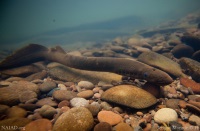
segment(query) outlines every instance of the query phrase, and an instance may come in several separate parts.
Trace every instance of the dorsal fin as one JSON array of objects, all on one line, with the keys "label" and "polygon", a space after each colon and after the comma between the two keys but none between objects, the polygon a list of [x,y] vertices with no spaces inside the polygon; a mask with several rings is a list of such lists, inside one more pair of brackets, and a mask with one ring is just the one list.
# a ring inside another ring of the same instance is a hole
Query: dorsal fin
[{"label": "dorsal fin", "polygon": [[7,68],[18,67],[16,66],[26,65],[28,63],[32,63],[36,61],[40,61],[38,60],[42,59],[42,56],[38,55],[41,53],[39,52],[48,51],[48,48],[45,47],[41,45],[35,44],[30,44],[26,46],[20,49],[19,49],[9,56],[5,58],[5,59],[0,62],[0,70]]}]

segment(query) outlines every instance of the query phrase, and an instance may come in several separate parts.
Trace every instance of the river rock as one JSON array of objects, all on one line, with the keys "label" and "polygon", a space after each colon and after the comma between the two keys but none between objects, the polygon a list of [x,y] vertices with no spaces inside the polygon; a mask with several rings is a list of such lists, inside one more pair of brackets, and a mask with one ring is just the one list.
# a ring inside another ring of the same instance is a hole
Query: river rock
[{"label": "river rock", "polygon": [[185,35],[181,37],[181,41],[186,44],[192,47],[193,47],[194,50],[197,51],[195,50],[200,50],[200,39],[198,37],[190,35]]},{"label": "river rock", "polygon": [[70,100],[77,96],[77,93],[72,91],[64,90],[57,90],[53,92],[53,98],[58,101],[69,100]]},{"label": "river rock", "polygon": [[193,114],[193,116],[192,114],[189,118],[189,123],[193,125],[197,125],[200,126],[200,117]]},{"label": "river rock", "polygon": [[79,131],[83,130],[85,131],[89,131],[91,130],[93,126],[93,122],[94,120],[92,115],[88,109],[84,107],[76,107],[69,110],[70,111],[65,112],[60,116],[59,117],[55,123],[53,127],[53,131]]},{"label": "river rock", "polygon": [[179,103],[180,100],[179,99],[170,99],[166,101],[166,107],[169,108],[175,109],[179,109],[179,105],[178,107]]},{"label": "river rock", "polygon": [[52,130],[52,126],[53,128],[51,121],[47,119],[40,119],[33,121],[28,124],[24,127],[25,130],[30,131],[48,131]]},{"label": "river rock", "polygon": [[89,90],[94,88],[94,84],[88,81],[80,81],[78,84],[79,87],[84,88]]},{"label": "river rock", "polygon": [[101,111],[97,114],[99,115],[97,116],[99,121],[102,122],[106,122],[113,126],[114,125],[115,125],[123,121],[123,119],[120,115],[115,113],[111,111]]},{"label": "river rock", "polygon": [[19,82],[14,82],[8,87],[6,87],[0,88],[0,104],[3,104],[12,106],[18,104],[20,101],[20,95],[25,91],[32,91],[36,93],[37,95],[39,92],[39,90],[37,85],[33,83],[26,81],[17,81]]},{"label": "river rock", "polygon": [[191,76],[192,76],[192,77],[196,82],[200,82],[200,70],[199,72],[200,68],[200,63],[196,61],[189,58],[188,58],[182,57],[184,58],[181,58],[179,62],[182,68],[187,71],[186,73]]},{"label": "river rock", "polygon": [[0,115],[4,115],[6,112],[10,107],[6,105],[0,105]]},{"label": "river rock", "polygon": [[171,52],[172,52],[172,53],[176,58],[187,57],[191,57],[194,52],[194,49],[191,47],[187,45],[183,44],[179,44],[177,45],[173,48]]},{"label": "river rock", "polygon": [[42,106],[39,110],[39,113],[42,117],[50,119],[52,119],[55,114],[57,113],[56,109],[48,105],[46,105]]},{"label": "river rock", "polygon": [[169,123],[171,121],[177,121],[178,117],[178,116],[175,110],[174,110],[170,108],[164,108],[160,109],[155,113],[154,118],[155,122],[160,123]]},{"label": "river rock", "polygon": [[37,94],[33,91],[25,91],[21,93],[19,97],[20,102],[23,103],[24,103],[32,99],[37,98]]},{"label": "river rock", "polygon": [[81,107],[81,106],[85,107],[89,105],[89,101],[83,98],[80,98],[76,97],[70,100],[70,105],[73,107]]},{"label": "river rock", "polygon": [[200,83],[196,83],[196,82],[190,79],[186,78],[180,78],[180,84],[181,84],[186,87],[191,88],[194,93],[200,93]]},{"label": "river rock", "polygon": [[109,123],[105,122],[102,122],[98,123],[96,126],[95,124],[94,131],[112,131],[112,127]]},{"label": "river rock", "polygon": [[17,106],[12,106],[14,107],[9,108],[7,112],[6,111],[7,117],[7,118],[20,117],[25,117],[27,115],[27,111],[22,108],[21,108]]},{"label": "river rock", "polygon": [[196,51],[192,56],[192,60],[193,59],[197,61],[200,62],[200,50]]},{"label": "river rock", "polygon": [[133,131],[133,128],[131,127],[127,124],[122,122],[123,123],[120,123],[115,126],[116,130],[117,131]]},{"label": "river rock", "polygon": [[111,88],[107,90],[102,94],[101,99],[106,101],[111,102],[122,105],[133,108],[140,109],[149,107],[153,105],[157,102],[156,98],[151,94],[142,89],[135,86],[129,85],[120,85]]},{"label": "river rock", "polygon": [[28,111],[33,111],[39,107],[35,104],[27,103],[25,104],[19,104],[18,106]]},{"label": "river rock", "polygon": [[25,130],[24,127],[26,125],[31,122],[31,120],[27,118],[14,117],[14,118],[5,119],[1,121],[0,122],[0,126],[2,131],[5,130],[9,130],[13,131],[20,130]]},{"label": "river rock", "polygon": [[58,108],[62,108],[64,106],[69,106],[70,104],[70,102],[66,100],[61,101],[58,105]]},{"label": "river rock", "polygon": [[86,90],[81,92],[80,92],[76,95],[79,97],[81,97],[87,99],[91,98],[94,94],[92,90]]},{"label": "river rock", "polygon": [[46,81],[40,85],[39,86],[40,91],[46,93],[50,91],[55,88],[56,88],[56,83],[52,81]]},{"label": "river rock", "polygon": [[40,100],[36,103],[37,106],[42,107],[44,105],[49,105],[53,107],[57,106],[59,104],[57,102],[53,101],[51,97],[46,97],[48,98],[44,98]]}]

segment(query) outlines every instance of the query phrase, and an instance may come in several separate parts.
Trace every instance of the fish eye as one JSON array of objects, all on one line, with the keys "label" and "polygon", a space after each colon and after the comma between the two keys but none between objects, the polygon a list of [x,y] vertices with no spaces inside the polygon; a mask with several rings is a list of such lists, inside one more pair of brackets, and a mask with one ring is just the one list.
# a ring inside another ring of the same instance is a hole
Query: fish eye
[{"label": "fish eye", "polygon": [[143,74],[145,79],[146,78],[148,77],[148,73],[146,72]]}]

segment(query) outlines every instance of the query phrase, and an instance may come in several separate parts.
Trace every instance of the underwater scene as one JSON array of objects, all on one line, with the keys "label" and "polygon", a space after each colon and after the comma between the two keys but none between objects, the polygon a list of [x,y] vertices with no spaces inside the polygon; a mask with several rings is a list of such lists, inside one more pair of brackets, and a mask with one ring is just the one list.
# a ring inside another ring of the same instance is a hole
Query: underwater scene
[{"label": "underwater scene", "polygon": [[0,15],[1,15],[0,26],[0,131],[120,131],[200,131],[200,0],[178,0],[168,1],[156,0],[152,1],[146,0],[103,0],[99,1],[95,0],[44,0],[40,1],[24,0],[0,0]]}]

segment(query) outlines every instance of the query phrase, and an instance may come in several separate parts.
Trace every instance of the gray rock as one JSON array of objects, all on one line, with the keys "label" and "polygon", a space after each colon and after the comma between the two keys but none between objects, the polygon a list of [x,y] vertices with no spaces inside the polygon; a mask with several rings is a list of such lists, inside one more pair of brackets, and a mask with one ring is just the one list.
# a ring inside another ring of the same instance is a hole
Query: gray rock
[{"label": "gray rock", "polygon": [[74,98],[71,100],[70,101],[71,106],[74,107],[83,107],[81,106],[85,107],[89,105],[89,101],[83,98],[79,98],[77,97],[75,98]]},{"label": "gray rock", "polygon": [[94,84],[88,81],[80,81],[78,84],[79,87],[84,88],[89,90],[94,88]]}]

